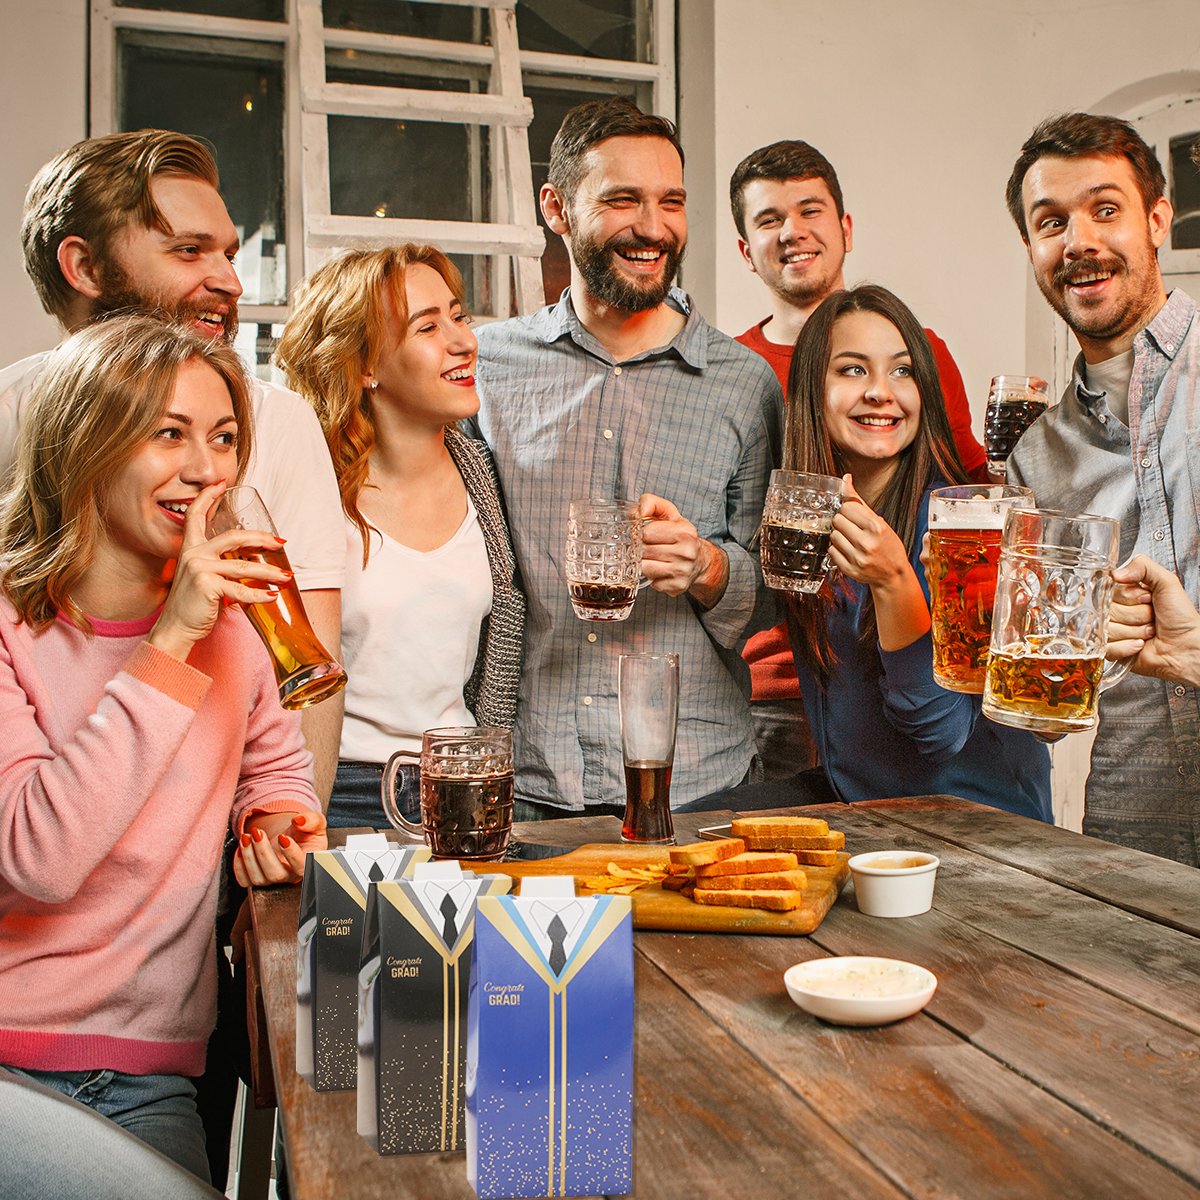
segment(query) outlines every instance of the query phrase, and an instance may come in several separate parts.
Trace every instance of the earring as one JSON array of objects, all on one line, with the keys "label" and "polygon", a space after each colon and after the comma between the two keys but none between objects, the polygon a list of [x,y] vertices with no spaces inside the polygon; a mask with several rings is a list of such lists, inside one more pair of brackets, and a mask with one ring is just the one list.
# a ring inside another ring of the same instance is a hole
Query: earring
[{"label": "earring", "polygon": [[379,384],[378,379],[372,378],[369,384],[369,390],[374,391],[378,389]]}]

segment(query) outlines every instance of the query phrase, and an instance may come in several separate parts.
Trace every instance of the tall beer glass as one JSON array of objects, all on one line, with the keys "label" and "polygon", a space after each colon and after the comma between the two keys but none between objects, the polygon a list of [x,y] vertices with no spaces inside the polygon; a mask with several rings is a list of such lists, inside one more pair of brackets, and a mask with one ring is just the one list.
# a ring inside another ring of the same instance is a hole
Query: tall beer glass
[{"label": "tall beer glass", "polygon": [[928,574],[930,588],[934,679],[943,689],[982,695],[991,636],[993,604],[997,579],[1002,530],[1008,511],[1015,507],[1033,509],[1034,499],[1030,489],[1013,486],[966,485],[937,489],[930,495]]},{"label": "tall beer glass", "polygon": [[[302,709],[325,699],[343,688],[347,680],[346,673],[321,645],[307,618],[296,581],[291,579],[277,586],[278,597],[260,603],[243,605],[244,610],[271,655],[279,688],[281,704],[287,709]],[[209,519],[210,536],[233,529],[263,531],[278,535],[270,515],[256,490],[248,485],[227,488]],[[222,557],[264,562],[286,571],[291,570],[286,552],[280,548],[270,550],[244,549],[227,553]]]},{"label": "tall beer glass", "polygon": [[814,593],[820,590],[829,568],[828,551],[831,538],[833,519],[842,502],[842,482],[839,478],[780,469],[771,472],[760,530],[760,557],[764,582],[772,589],[802,593]]},{"label": "tall beer glass", "polygon": [[677,722],[679,679],[679,654],[647,654],[620,655],[618,661],[618,702],[627,802],[621,835],[624,842],[651,844],[675,844],[669,798]]},{"label": "tall beer glass", "polygon": [[1039,377],[1006,375],[992,377],[985,417],[985,448],[989,476],[1002,482],[1007,476],[1007,460],[1022,435],[1050,404],[1047,381]]},{"label": "tall beer glass", "polygon": [[[514,774],[511,731],[502,727],[449,727],[424,731],[421,753],[398,751],[390,756],[381,781],[381,797],[385,814],[396,829],[414,839],[424,838],[435,858],[492,861],[503,858],[513,823]],[[407,820],[396,803],[395,790],[399,767],[407,759],[420,763],[420,827]]]},{"label": "tall beer glass", "polygon": [[1114,584],[1112,574],[1119,550],[1119,525],[1111,518],[1015,508],[1009,511],[1003,535],[983,708],[984,715],[999,723],[1045,733],[1070,733],[1095,726],[1099,694],[1123,678],[1130,661],[1105,665],[1106,628]]}]

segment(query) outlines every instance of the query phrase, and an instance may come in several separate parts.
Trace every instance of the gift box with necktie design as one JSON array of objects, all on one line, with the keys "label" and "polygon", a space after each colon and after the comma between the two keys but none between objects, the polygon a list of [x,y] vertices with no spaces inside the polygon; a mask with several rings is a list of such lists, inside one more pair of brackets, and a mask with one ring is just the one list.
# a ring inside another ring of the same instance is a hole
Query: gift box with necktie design
[{"label": "gift box with necktie design", "polygon": [[350,835],[343,848],[307,854],[301,888],[297,951],[297,997],[296,1052],[297,1070],[316,1090],[348,1090],[356,1087],[357,1057],[356,1045],[357,983],[368,890],[371,882],[395,880],[410,874],[415,864],[429,860],[430,850],[422,844],[398,845],[387,841],[383,834]]}]

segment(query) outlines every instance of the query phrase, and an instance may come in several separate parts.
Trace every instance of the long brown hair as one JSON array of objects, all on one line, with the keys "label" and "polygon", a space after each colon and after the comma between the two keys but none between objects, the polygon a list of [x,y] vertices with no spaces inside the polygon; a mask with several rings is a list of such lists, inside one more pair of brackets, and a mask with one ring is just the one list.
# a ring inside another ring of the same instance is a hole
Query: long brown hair
[{"label": "long brown hair", "polygon": [[[832,293],[808,318],[797,340],[788,380],[784,444],[784,466],[789,469],[832,476],[843,476],[847,468],[829,434],[826,419],[825,391],[835,323],[851,312],[869,312],[883,317],[897,328],[908,350],[921,405],[917,435],[898,457],[897,467],[873,508],[899,536],[911,556],[926,488],[937,477],[954,484],[968,481],[955,447],[935,362],[926,334],[909,308],[890,291],[874,284]],[[829,611],[834,599],[829,584],[817,596],[788,596],[788,622],[795,653],[824,686],[835,662],[828,634]],[[862,635],[864,641],[878,636],[872,596],[867,592]]]},{"label": "long brown hair", "polygon": [[105,521],[110,488],[137,448],[158,429],[180,369],[193,360],[203,361],[219,375],[229,391],[238,428],[236,453],[240,478],[252,448],[252,413],[248,383],[236,353],[221,339],[207,339],[144,314],[100,320],[70,337],[50,354],[22,414],[15,474],[0,506],[0,559],[5,569],[0,585],[22,620],[41,628],[62,611],[82,631],[90,632],[91,625],[70,595],[90,568]]},{"label": "long brown hair", "polygon": [[408,316],[405,277],[409,266],[425,263],[439,274],[460,304],[465,303],[461,274],[446,255],[434,246],[406,243],[373,250],[353,250],[326,263],[300,284],[293,298],[293,312],[284,329],[274,358],[291,386],[313,406],[325,433],[339,486],[343,510],[362,537],[364,567],[369,555],[369,526],[358,506],[359,495],[366,483],[375,436],[369,389],[363,387],[362,376],[374,368],[386,342],[388,327],[384,296],[389,289],[401,337],[407,332]]}]

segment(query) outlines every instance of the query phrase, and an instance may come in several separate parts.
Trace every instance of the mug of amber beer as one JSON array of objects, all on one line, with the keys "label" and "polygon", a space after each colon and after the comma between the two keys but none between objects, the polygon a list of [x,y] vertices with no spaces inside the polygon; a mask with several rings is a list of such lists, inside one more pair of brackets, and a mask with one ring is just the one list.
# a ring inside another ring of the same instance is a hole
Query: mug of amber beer
[{"label": "mug of amber beer", "polygon": [[[421,752],[398,751],[390,756],[381,781],[381,797],[385,814],[396,829],[412,839],[425,839],[435,858],[495,861],[504,857],[513,824],[514,775],[511,730],[500,727],[448,727],[424,731]],[[396,779],[405,760],[420,762],[420,826],[406,820],[396,801]]]},{"label": "mug of amber beer", "polygon": [[941,687],[955,692],[983,694],[992,628],[992,614],[998,571],[1001,536],[1008,511],[1015,507],[1032,509],[1035,503],[1030,489],[1013,486],[965,485],[940,488],[931,492],[928,514],[929,545],[927,574],[930,588],[934,679]]},{"label": "mug of amber beer", "polygon": [[842,479],[782,469],[776,469],[771,472],[760,530],[760,559],[764,582],[772,589],[796,593],[812,594],[819,591],[829,570],[828,548],[831,540],[833,519],[842,502]]},{"label": "mug of amber beer", "polygon": [[621,835],[623,842],[646,844],[674,845],[675,841],[669,798],[677,722],[679,682],[679,654],[644,653],[618,656],[618,706],[627,801]]},{"label": "mug of amber beer", "polygon": [[[310,625],[294,577],[277,586],[277,597],[260,603],[242,605],[243,609],[271,655],[278,684],[281,703],[286,709],[302,709],[326,699],[344,687],[347,681],[346,673],[324,648]],[[209,519],[209,536],[235,529],[261,531],[278,535],[267,508],[254,487],[242,485],[227,488]],[[291,569],[286,552],[280,548],[265,550],[239,549],[222,555],[228,560],[245,559],[263,562],[290,573]],[[262,586],[254,581],[246,580],[250,586]]]},{"label": "mug of amber beer", "polygon": [[1099,694],[1120,680],[1129,669],[1129,660],[1105,666],[1107,623],[1114,584],[1112,576],[1119,549],[1119,525],[1114,519],[1086,514],[1077,517],[1043,510],[1014,508],[1009,511],[1003,535],[982,712],[996,722],[1041,733],[1060,734],[1089,729],[1096,725]]}]

